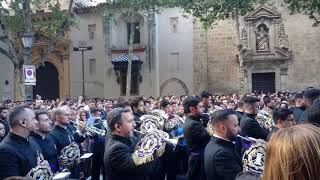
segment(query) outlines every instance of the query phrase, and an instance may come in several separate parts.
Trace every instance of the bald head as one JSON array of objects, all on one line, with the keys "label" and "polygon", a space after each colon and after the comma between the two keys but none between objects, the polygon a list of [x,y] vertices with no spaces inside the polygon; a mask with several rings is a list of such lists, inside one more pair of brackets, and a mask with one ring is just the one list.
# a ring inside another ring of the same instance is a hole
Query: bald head
[{"label": "bald head", "polygon": [[71,114],[71,109],[67,106],[61,106],[61,107],[54,109],[53,114],[53,118],[56,123],[60,125],[66,125],[70,123],[69,118],[69,117]]}]

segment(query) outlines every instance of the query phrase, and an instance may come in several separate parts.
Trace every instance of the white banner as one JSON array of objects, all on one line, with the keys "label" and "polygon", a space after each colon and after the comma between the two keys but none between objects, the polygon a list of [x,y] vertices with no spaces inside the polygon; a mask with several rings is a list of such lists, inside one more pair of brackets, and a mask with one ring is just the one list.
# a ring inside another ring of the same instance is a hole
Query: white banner
[{"label": "white banner", "polygon": [[33,65],[23,65],[24,75],[24,81],[25,85],[31,85],[35,86],[36,85],[36,81],[35,66]]}]

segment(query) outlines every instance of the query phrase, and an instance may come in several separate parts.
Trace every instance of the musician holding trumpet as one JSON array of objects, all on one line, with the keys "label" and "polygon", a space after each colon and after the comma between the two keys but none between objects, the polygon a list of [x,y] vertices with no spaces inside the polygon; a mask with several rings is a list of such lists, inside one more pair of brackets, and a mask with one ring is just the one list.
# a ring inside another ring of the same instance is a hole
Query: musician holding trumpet
[{"label": "musician holding trumpet", "polygon": [[237,153],[236,148],[233,142],[236,140],[237,135],[240,131],[240,128],[238,124],[238,119],[235,112],[230,109],[226,109],[217,111],[212,115],[211,124],[213,128],[214,134],[210,141],[206,147],[204,156],[205,164],[204,162],[206,178],[209,179],[230,180],[234,180],[237,174],[242,171],[241,160],[240,154]]},{"label": "musician holding trumpet", "polygon": [[[80,149],[77,144],[82,142],[86,139],[85,132],[85,125],[78,127],[80,128],[73,133],[73,127],[71,127],[69,118],[71,114],[71,109],[67,106],[63,106],[56,109],[53,113],[53,117],[55,122],[55,126],[49,135],[53,140],[58,152],[59,156],[59,167],[61,171],[64,167],[65,168],[69,169],[71,173],[70,178],[73,179],[80,179],[80,173],[81,171],[79,165]],[[67,156],[72,154],[76,154],[78,156]]]},{"label": "musician holding trumpet", "polygon": [[132,156],[134,149],[135,144],[131,140],[134,134],[134,129],[135,125],[133,116],[130,109],[122,108],[114,108],[110,113],[108,117],[108,125],[110,129],[111,133],[107,142],[105,151],[104,160],[105,167],[108,180],[141,180],[145,179],[149,176],[153,175],[154,169],[154,161],[149,162],[141,165],[136,165]]}]

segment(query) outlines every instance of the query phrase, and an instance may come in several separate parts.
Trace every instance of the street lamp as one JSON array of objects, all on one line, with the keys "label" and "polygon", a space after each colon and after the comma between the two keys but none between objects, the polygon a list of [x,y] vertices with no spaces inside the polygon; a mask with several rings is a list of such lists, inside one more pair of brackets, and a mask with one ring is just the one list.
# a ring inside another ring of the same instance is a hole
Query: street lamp
[{"label": "street lamp", "polygon": [[73,50],[76,51],[81,51],[82,55],[82,97],[85,97],[85,92],[84,77],[84,51],[92,50],[92,46],[87,46],[85,47],[74,47]]},{"label": "street lamp", "polygon": [[[31,52],[32,45],[34,36],[34,33],[32,32],[22,32],[18,34],[21,40],[23,46],[24,52],[23,59],[24,57],[24,65],[28,65],[30,64],[29,59]],[[25,101],[34,99],[33,98],[32,89],[30,85],[25,85],[25,95],[24,99]]]}]

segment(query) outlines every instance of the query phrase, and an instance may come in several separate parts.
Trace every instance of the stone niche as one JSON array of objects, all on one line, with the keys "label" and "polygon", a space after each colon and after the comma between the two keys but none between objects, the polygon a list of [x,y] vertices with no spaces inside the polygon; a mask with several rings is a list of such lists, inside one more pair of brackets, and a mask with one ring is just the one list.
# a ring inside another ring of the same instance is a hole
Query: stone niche
[{"label": "stone niche", "polygon": [[242,51],[245,73],[245,80],[247,85],[246,89],[250,92],[253,90],[253,85],[252,74],[257,73],[275,73],[274,86],[275,91],[286,91],[287,78],[288,72],[288,63],[291,59],[292,53],[289,49],[288,37],[285,32],[285,28],[280,14],[274,10],[264,6],[261,6],[252,12],[248,15],[244,17],[245,25],[241,30],[241,40],[244,47]]}]

